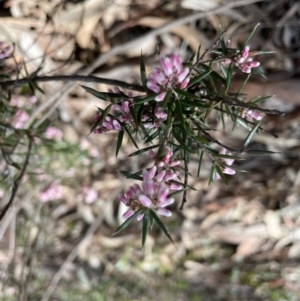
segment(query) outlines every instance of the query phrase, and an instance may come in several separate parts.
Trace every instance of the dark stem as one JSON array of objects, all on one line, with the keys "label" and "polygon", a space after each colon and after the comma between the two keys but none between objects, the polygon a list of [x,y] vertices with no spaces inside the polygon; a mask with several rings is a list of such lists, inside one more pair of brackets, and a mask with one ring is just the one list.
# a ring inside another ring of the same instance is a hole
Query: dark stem
[{"label": "dark stem", "polygon": [[133,90],[141,92],[145,92],[144,88],[140,85],[136,85],[127,83],[123,81],[116,80],[103,78],[94,76],[70,75],[62,75],[58,76],[38,76],[31,78],[25,78],[13,80],[4,81],[0,82],[0,87],[5,88],[11,88],[18,87],[25,84],[32,82],[38,82],[61,81],[80,81],[87,82],[100,83],[117,86],[131,90]]},{"label": "dark stem", "polygon": [[187,196],[186,198],[187,192],[188,176],[188,170],[187,157],[187,153],[188,152],[184,151],[184,155],[183,159],[184,165],[184,188],[182,200],[181,204],[179,208],[179,210],[181,210],[182,212],[185,203],[187,202]]},{"label": "dark stem", "polygon": [[199,64],[203,59],[206,55],[207,55],[216,47],[217,47],[224,35],[225,35],[226,31],[223,31],[216,41],[207,49],[205,51],[200,57],[194,65],[195,66]]},{"label": "dark stem", "polygon": [[8,202],[2,210],[2,211],[0,214],[0,221],[2,221],[2,220],[12,204],[19,187],[19,185],[24,175],[27,168],[29,162],[30,154],[32,146],[33,137],[32,137],[28,134],[29,143],[27,152],[24,164],[23,165],[22,169],[19,175],[16,179],[13,184],[13,188],[11,196]]}]

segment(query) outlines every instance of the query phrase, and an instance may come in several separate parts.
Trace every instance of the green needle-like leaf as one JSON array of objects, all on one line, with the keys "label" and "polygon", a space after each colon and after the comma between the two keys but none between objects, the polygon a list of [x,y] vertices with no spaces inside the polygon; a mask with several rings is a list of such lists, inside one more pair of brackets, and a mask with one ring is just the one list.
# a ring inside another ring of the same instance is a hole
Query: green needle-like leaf
[{"label": "green needle-like leaf", "polygon": [[139,148],[132,136],[130,132],[127,128],[126,126],[122,127],[124,128],[130,139],[136,148],[139,149]]},{"label": "green needle-like leaf", "polygon": [[214,164],[211,169],[211,171],[208,184],[209,185],[213,184],[215,179],[216,169]]},{"label": "green needle-like leaf", "polygon": [[86,86],[82,85],[80,86],[89,93],[95,96],[96,97],[101,99],[105,101],[110,101],[110,99],[107,95],[106,93],[103,93]]},{"label": "green needle-like leaf", "polygon": [[100,116],[92,127],[90,133],[88,134],[90,134],[103,122],[105,118],[109,113],[112,106],[112,104],[110,104],[110,105],[106,107],[104,111],[102,111]]},{"label": "green needle-like leaf", "polygon": [[169,103],[170,97],[171,99],[172,93],[174,91],[170,90],[166,93],[166,94],[162,103],[162,108],[165,108]]},{"label": "green needle-like leaf", "polygon": [[174,243],[170,235],[162,222],[159,218],[154,211],[150,210],[149,214],[150,214],[162,230],[171,242],[174,244]]},{"label": "green needle-like leaf", "polygon": [[211,70],[206,71],[206,72],[192,78],[189,83],[187,87],[188,88],[201,81],[207,77],[211,72],[213,72],[212,68]]},{"label": "green needle-like leaf", "polygon": [[201,177],[200,176],[201,167],[202,163],[202,160],[204,152],[205,151],[201,150],[200,153],[198,167],[197,174],[197,178]]},{"label": "green needle-like leaf", "polygon": [[181,104],[179,99],[177,98],[175,101],[175,110],[178,118],[179,118],[181,125],[181,126],[184,130],[185,126],[185,119],[182,112]]},{"label": "green needle-like leaf", "polygon": [[235,63],[231,62],[227,71],[226,84],[226,89],[225,93],[227,96],[227,93],[230,87],[232,79],[232,76],[234,64]]},{"label": "green needle-like leaf", "polygon": [[152,101],[153,100],[154,100],[157,95],[158,94],[147,94],[149,95],[145,96],[134,98],[134,103],[137,104],[135,105],[140,104]]},{"label": "green needle-like leaf", "polygon": [[134,122],[135,126],[137,130],[139,129],[139,125],[136,113],[133,106],[129,106],[129,110]]},{"label": "green needle-like leaf", "polygon": [[149,219],[147,214],[145,214],[143,218],[142,234],[142,249],[144,249],[145,241],[146,243],[147,233],[148,229]]},{"label": "green needle-like leaf", "polygon": [[147,81],[146,70],[143,56],[141,53],[140,62],[140,72],[142,84],[145,90],[146,92],[147,90]]},{"label": "green needle-like leaf", "polygon": [[154,221],[153,216],[149,213],[151,212],[149,209],[147,213],[149,218],[150,224],[150,225],[151,231],[154,223]]},{"label": "green needle-like leaf", "polygon": [[144,148],[145,149],[141,149],[135,152],[130,154],[129,156],[128,154],[128,157],[132,157],[138,155],[147,151],[151,149],[152,149],[156,148],[160,146],[158,143],[157,145],[154,145]]},{"label": "green needle-like leaf", "polygon": [[265,79],[267,80],[267,78],[259,68],[260,67],[255,67],[257,68],[252,68],[251,71],[253,71],[261,76]]},{"label": "green needle-like leaf", "polygon": [[257,28],[260,24],[261,23],[258,23],[251,32],[246,39],[242,45],[241,50],[243,50],[245,46],[246,46],[248,42],[255,32]]},{"label": "green needle-like leaf", "polygon": [[129,218],[120,226],[117,229],[113,234],[112,236],[116,235],[117,234],[123,230],[132,222],[135,217],[137,217],[138,213],[139,215],[143,209],[144,208],[142,208],[138,210]]},{"label": "green needle-like leaf", "polygon": [[139,175],[138,174],[138,173],[133,174],[126,171],[120,170],[119,172],[124,176],[129,179],[133,179],[142,181],[144,179]]},{"label": "green needle-like leaf", "polygon": [[252,99],[247,103],[251,104],[256,104],[270,98],[274,96],[275,95],[270,95],[268,96],[262,96],[264,97],[259,96]]},{"label": "green needle-like leaf", "polygon": [[216,171],[219,175],[223,182],[228,186],[228,183],[226,178],[221,168],[218,164],[215,164],[215,167]]},{"label": "green needle-like leaf", "polygon": [[123,139],[124,135],[124,130],[121,130],[118,135],[116,150],[116,157],[117,157],[122,144]]},{"label": "green needle-like leaf", "polygon": [[259,120],[249,133],[246,138],[243,146],[245,149],[249,144],[256,132],[259,127],[259,123],[260,125]]},{"label": "green needle-like leaf", "polygon": [[250,155],[256,155],[265,156],[275,154],[280,152],[276,152],[264,150],[247,150],[246,153]]}]

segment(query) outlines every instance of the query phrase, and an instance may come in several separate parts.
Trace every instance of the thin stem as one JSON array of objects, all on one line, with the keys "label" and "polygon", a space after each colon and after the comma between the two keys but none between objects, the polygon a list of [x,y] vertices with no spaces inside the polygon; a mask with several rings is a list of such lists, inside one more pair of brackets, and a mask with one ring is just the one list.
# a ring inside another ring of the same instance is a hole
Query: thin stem
[{"label": "thin stem", "polygon": [[[187,202],[187,196],[186,198],[187,193],[188,177],[189,172],[188,170],[187,155],[187,151],[184,151],[183,161],[184,163],[184,188],[182,200],[181,204],[179,208],[179,210],[181,210],[182,212],[185,203]],[[186,140],[184,136],[184,141]]]},{"label": "thin stem", "polygon": [[216,41],[207,49],[205,51],[200,57],[194,65],[195,66],[199,64],[203,59],[205,56],[212,52],[212,50],[216,47],[217,47],[224,35],[225,35],[226,31],[223,31]]},{"label": "thin stem", "polygon": [[24,164],[23,165],[22,169],[19,175],[16,179],[13,184],[13,188],[11,196],[8,202],[0,214],[0,221],[1,221],[9,209],[13,202],[16,194],[18,190],[19,186],[20,183],[26,171],[29,161],[31,150],[33,142],[33,137],[31,137],[28,133],[28,137],[29,143],[28,148]]},{"label": "thin stem", "polygon": [[89,76],[79,75],[61,75],[59,76],[38,76],[31,78],[25,78],[0,82],[0,86],[3,88],[11,88],[18,87],[25,84],[32,82],[39,82],[62,81],[81,81],[86,82],[101,83],[111,85],[118,86],[129,89],[129,90],[133,90],[141,92],[145,92],[144,88],[142,86],[138,85],[130,84],[123,81],[108,79],[94,76],[90,75]]}]

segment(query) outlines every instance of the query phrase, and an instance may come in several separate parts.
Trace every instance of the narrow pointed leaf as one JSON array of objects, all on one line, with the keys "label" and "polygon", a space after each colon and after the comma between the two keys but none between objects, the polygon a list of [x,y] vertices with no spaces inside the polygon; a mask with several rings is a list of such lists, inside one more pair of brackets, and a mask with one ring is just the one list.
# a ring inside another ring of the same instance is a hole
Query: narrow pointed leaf
[{"label": "narrow pointed leaf", "polygon": [[226,89],[225,93],[226,95],[230,87],[232,79],[232,76],[234,64],[235,63],[231,62],[227,71],[226,84]]},{"label": "narrow pointed leaf", "polygon": [[201,167],[202,163],[202,160],[204,152],[205,151],[201,150],[200,153],[198,167],[197,174],[197,178],[201,177],[200,176]]},{"label": "narrow pointed leaf", "polygon": [[162,230],[171,242],[174,244],[174,243],[170,235],[162,222],[159,218],[154,211],[150,210],[149,214],[151,215],[158,225]]},{"label": "narrow pointed leaf", "polygon": [[211,72],[213,72],[212,68],[211,70],[209,70],[199,75],[192,78],[189,83],[187,87],[188,88],[201,81],[207,77]]},{"label": "narrow pointed leaf", "polygon": [[137,174],[133,174],[126,171],[120,170],[119,172],[124,176],[129,179],[133,179],[142,181],[143,179],[141,176],[136,173]]},{"label": "narrow pointed leaf", "polygon": [[251,38],[255,32],[257,28],[260,24],[261,23],[258,23],[251,32],[246,39],[242,45],[241,50],[243,50],[245,46],[246,46],[248,42]]},{"label": "narrow pointed leaf", "polygon": [[156,130],[158,131],[154,131],[151,135],[149,135],[145,141],[145,143],[148,143],[155,139],[159,136],[160,132],[160,130]]},{"label": "narrow pointed leaf", "polygon": [[248,75],[241,86],[240,87],[236,95],[236,97],[238,97],[246,84],[250,78],[251,74],[250,72]]},{"label": "narrow pointed leaf", "polygon": [[172,90],[169,90],[166,94],[162,103],[162,108],[165,108],[167,106],[172,95]]},{"label": "narrow pointed leaf", "polygon": [[157,95],[158,94],[150,94],[144,97],[142,97],[134,98],[134,103],[137,104],[135,105],[140,104],[152,101],[153,100],[154,100]]},{"label": "narrow pointed leaf", "polygon": [[255,67],[257,68],[252,68],[251,71],[253,71],[261,76],[265,79],[267,79],[267,78],[259,68],[260,67]]},{"label": "narrow pointed leaf", "polygon": [[140,62],[140,72],[142,84],[145,90],[146,92],[147,90],[147,81],[146,70],[143,56],[141,53]]},{"label": "narrow pointed leaf", "polygon": [[178,98],[175,101],[175,110],[178,118],[179,118],[181,125],[181,126],[184,130],[185,126],[185,119],[183,115],[181,106],[180,101]]},{"label": "narrow pointed leaf", "polygon": [[245,148],[247,147],[255,134],[259,127],[259,124],[261,123],[257,122],[256,124],[249,133],[246,138],[243,146]]},{"label": "narrow pointed leaf", "polygon": [[269,151],[263,150],[247,150],[246,153],[252,155],[256,155],[265,156],[280,153],[278,152]]},{"label": "narrow pointed leaf", "polygon": [[112,106],[112,104],[110,104],[110,105],[106,107],[104,111],[102,111],[100,116],[92,127],[91,130],[89,134],[91,134],[95,129],[96,128],[103,122],[105,118],[109,113]]},{"label": "narrow pointed leaf", "polygon": [[146,213],[143,218],[142,234],[142,249],[144,249],[145,242],[146,242],[148,227],[149,221],[148,216]]},{"label": "narrow pointed leaf", "polygon": [[151,216],[149,209],[147,213],[150,223],[150,227],[151,231],[154,223],[154,221],[152,214]]},{"label": "narrow pointed leaf", "polygon": [[138,150],[139,148],[132,136],[132,135],[129,130],[128,130],[126,126],[122,127],[124,128],[127,134],[134,145]]},{"label": "narrow pointed leaf", "polygon": [[272,97],[274,97],[274,95],[270,95],[268,96],[262,96],[264,97],[259,96],[252,99],[247,103],[251,104],[249,103],[253,104],[256,104]]},{"label": "narrow pointed leaf", "polygon": [[213,165],[211,169],[211,171],[209,179],[208,185],[210,185],[214,183],[216,170],[215,165]]},{"label": "narrow pointed leaf", "polygon": [[151,149],[152,149],[156,148],[160,146],[159,144],[155,145],[152,145],[152,146],[141,149],[135,152],[130,154],[129,156],[128,154],[128,157],[132,157],[138,155],[147,151]]},{"label": "narrow pointed leaf", "polygon": [[134,122],[136,129],[137,130],[139,129],[139,125],[136,113],[133,106],[129,106],[129,110]]},{"label": "narrow pointed leaf", "polygon": [[122,144],[123,139],[124,135],[124,130],[121,130],[118,135],[116,150],[116,157],[117,157]]},{"label": "narrow pointed leaf", "polygon": [[120,226],[117,229],[113,234],[112,236],[116,235],[117,234],[123,230],[132,222],[134,218],[138,216],[138,214],[140,214],[143,209],[144,208],[142,208],[138,210],[130,217]]},{"label": "narrow pointed leaf", "polygon": [[83,85],[80,86],[89,93],[95,96],[96,97],[106,101],[108,101],[111,99],[105,95],[105,94],[91,88]]},{"label": "narrow pointed leaf", "polygon": [[216,171],[219,175],[224,183],[228,186],[228,183],[226,178],[221,168],[218,164],[215,164],[215,167]]}]

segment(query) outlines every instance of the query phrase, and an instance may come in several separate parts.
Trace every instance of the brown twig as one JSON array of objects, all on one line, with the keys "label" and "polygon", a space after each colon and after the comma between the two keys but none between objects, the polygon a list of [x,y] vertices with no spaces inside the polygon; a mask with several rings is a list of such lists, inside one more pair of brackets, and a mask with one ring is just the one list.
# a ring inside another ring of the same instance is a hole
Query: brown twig
[{"label": "brown twig", "polygon": [[199,58],[194,65],[195,66],[199,64],[203,59],[206,55],[208,55],[217,45],[218,47],[218,45],[223,37],[225,35],[226,31],[223,31],[216,41],[207,49],[205,51]]},{"label": "brown twig", "polygon": [[5,88],[11,88],[18,87],[25,84],[32,82],[39,82],[62,81],[80,81],[87,82],[100,83],[117,86],[131,90],[133,90],[141,92],[145,92],[143,87],[140,85],[136,85],[127,83],[123,81],[109,79],[88,75],[90,76],[76,75],[62,75],[58,76],[38,76],[31,78],[25,78],[13,80],[4,81],[0,82],[0,87]]},{"label": "brown twig", "polygon": [[19,187],[19,185],[26,171],[27,166],[28,166],[31,150],[33,142],[32,138],[28,133],[28,137],[29,143],[28,148],[24,164],[19,175],[15,180],[13,184],[12,193],[10,198],[8,202],[2,210],[0,214],[0,220],[1,222],[3,218],[9,209],[13,202]]}]

